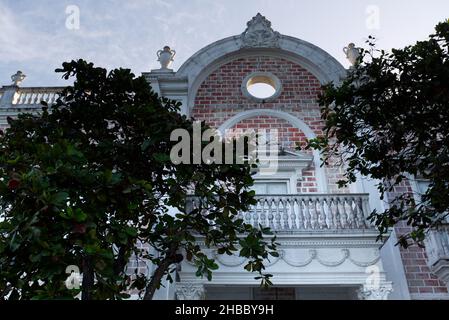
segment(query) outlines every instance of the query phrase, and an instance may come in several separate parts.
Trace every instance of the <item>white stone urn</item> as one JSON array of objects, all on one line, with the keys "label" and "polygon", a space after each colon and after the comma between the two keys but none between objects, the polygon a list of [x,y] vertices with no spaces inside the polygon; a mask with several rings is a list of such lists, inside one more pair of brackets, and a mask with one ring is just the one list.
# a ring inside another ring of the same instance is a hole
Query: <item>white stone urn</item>
[{"label": "white stone urn", "polygon": [[26,75],[20,70],[15,73],[17,74],[12,75],[11,78],[12,81],[15,86],[18,86],[26,77]]},{"label": "white stone urn", "polygon": [[161,69],[168,69],[168,68],[174,60],[173,59],[176,53],[177,52],[173,50],[168,46],[163,46],[165,47],[161,50],[157,51],[157,53],[158,61],[159,61],[161,65]]},{"label": "white stone urn", "polygon": [[348,46],[343,48],[343,52],[345,53],[346,57],[352,65],[353,66],[355,66],[356,65],[361,54],[361,48],[357,48],[354,43],[349,43]]}]

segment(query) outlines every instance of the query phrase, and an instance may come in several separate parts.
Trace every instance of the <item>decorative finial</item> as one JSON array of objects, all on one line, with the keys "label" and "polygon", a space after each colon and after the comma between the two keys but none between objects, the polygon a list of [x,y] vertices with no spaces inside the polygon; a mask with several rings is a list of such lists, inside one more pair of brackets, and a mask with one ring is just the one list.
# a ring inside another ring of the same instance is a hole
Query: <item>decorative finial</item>
[{"label": "decorative finial", "polygon": [[279,46],[280,33],[274,31],[271,27],[271,22],[259,13],[250,20],[247,24],[246,30],[242,33],[241,37],[242,41],[242,48],[247,47],[266,47],[275,48]]},{"label": "decorative finial", "polygon": [[362,48],[357,47],[356,48],[354,43],[349,43],[348,46],[343,48],[343,52],[345,53],[346,57],[352,65],[353,66],[355,66],[358,62],[358,60],[361,54]]},{"label": "decorative finial", "polygon": [[173,59],[176,53],[176,51],[171,49],[169,46],[164,46],[162,50],[157,51],[157,53],[158,61],[159,61],[161,65],[161,69],[166,70],[170,70],[169,67],[174,60],[175,59]]},{"label": "decorative finial", "polygon": [[12,75],[11,78],[12,81],[15,86],[18,86],[26,77],[26,75],[20,70],[15,73],[17,74]]}]

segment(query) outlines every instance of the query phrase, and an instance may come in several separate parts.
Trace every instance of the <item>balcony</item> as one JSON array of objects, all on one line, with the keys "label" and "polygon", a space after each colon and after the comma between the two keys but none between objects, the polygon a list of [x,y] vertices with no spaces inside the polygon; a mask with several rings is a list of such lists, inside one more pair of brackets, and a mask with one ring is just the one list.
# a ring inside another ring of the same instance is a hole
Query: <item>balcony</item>
[{"label": "balcony", "polygon": [[[273,275],[273,283],[278,287],[299,288],[312,286],[325,288],[332,287],[344,287],[359,292],[361,299],[385,299],[392,290],[391,284],[386,278],[380,254],[381,241],[377,241],[378,231],[367,219],[370,212],[368,194],[347,193],[343,194],[313,194],[259,194],[255,196],[256,203],[245,212],[239,212],[237,217],[247,223],[257,227],[269,227],[276,233],[279,256],[265,260],[266,271]],[[197,266],[193,262],[183,261],[179,269],[180,281],[177,285],[177,296],[182,298],[185,290],[195,288],[202,292],[209,290],[223,292],[234,285],[249,290],[259,285],[253,274],[247,272],[243,269],[246,259],[237,252],[230,255],[220,255],[215,248],[207,247],[202,237],[198,237],[198,243],[209,257],[213,258],[219,266],[210,282],[196,277]],[[188,209],[200,208],[201,198],[191,196],[187,199]],[[377,285],[371,285],[370,274],[376,274]]]},{"label": "balcony", "polygon": [[[328,231],[332,233],[361,231],[374,228],[366,219],[370,213],[368,201],[368,194],[286,194],[282,195],[259,195],[255,196],[256,204],[251,206],[248,212],[239,212],[238,217],[246,223],[256,226],[270,227],[274,231],[283,233],[324,232]],[[188,197],[188,204],[190,208],[198,208],[200,204],[200,199],[195,197]]]}]

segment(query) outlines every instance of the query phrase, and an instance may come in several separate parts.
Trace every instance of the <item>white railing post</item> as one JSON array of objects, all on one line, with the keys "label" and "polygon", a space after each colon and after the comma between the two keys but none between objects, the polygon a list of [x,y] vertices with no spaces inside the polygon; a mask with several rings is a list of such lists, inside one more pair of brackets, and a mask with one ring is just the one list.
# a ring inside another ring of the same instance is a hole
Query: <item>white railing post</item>
[{"label": "white railing post", "polygon": [[0,109],[3,108],[11,108],[17,91],[18,91],[19,87],[15,85],[12,85],[8,86],[3,86],[0,93],[1,94],[0,99]]}]

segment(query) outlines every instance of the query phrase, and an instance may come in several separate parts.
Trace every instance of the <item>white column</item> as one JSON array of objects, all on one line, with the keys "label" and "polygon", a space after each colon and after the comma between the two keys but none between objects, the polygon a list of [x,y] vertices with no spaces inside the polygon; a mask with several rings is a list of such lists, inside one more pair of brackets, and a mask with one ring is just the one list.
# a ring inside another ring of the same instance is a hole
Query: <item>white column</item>
[{"label": "white column", "polygon": [[358,296],[360,300],[386,300],[388,299],[388,295],[393,291],[391,282],[384,282],[376,286],[370,285],[363,285],[361,289],[359,289],[358,294]]},{"label": "white column", "polygon": [[175,291],[177,300],[204,300],[205,298],[205,294],[204,285],[199,283],[188,283],[178,282],[177,284],[176,282],[176,287]]},{"label": "white column", "polygon": [[3,86],[3,93],[0,98],[0,108],[8,108],[12,107],[12,102],[13,104],[14,97],[19,87],[15,85],[10,85],[12,86]]}]

